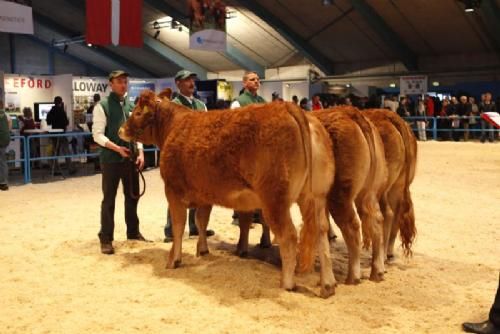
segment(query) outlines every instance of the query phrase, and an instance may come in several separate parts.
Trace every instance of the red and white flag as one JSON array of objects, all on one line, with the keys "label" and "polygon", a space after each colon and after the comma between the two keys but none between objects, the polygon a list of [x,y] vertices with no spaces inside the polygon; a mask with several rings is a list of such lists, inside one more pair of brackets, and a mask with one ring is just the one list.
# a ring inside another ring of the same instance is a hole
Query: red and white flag
[{"label": "red and white flag", "polygon": [[86,0],[86,21],[87,25],[86,34],[86,42],[97,45],[107,45],[111,44],[124,46],[139,47],[143,47],[142,14],[143,0]]}]

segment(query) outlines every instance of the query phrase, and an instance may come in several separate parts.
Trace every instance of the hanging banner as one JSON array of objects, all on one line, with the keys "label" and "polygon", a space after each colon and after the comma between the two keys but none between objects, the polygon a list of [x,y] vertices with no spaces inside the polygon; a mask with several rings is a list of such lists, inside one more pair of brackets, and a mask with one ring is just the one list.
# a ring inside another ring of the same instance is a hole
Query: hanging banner
[{"label": "hanging banner", "polygon": [[427,76],[401,76],[400,79],[400,95],[419,95],[427,93],[427,86],[428,80]]},{"label": "hanging banner", "polygon": [[11,2],[3,1],[0,0],[0,31],[5,32],[25,34],[34,34],[33,26],[32,7],[26,6]]},{"label": "hanging banner", "polygon": [[224,2],[220,0],[187,0],[190,16],[190,48],[193,49],[213,51],[226,51],[226,6]]}]

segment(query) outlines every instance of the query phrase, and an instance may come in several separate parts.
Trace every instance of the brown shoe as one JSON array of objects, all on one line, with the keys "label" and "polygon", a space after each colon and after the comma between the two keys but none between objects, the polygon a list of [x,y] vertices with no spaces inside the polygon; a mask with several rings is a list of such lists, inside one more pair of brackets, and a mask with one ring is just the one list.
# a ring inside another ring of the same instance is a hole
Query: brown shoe
[{"label": "brown shoe", "polygon": [[114,254],[114,249],[111,242],[101,242],[100,246],[101,248],[101,253],[109,255]]}]

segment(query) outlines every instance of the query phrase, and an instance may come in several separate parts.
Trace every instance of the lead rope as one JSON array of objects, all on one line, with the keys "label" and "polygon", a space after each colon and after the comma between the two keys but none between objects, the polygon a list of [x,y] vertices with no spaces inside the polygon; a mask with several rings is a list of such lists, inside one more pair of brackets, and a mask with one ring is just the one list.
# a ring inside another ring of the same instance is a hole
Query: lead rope
[{"label": "lead rope", "polygon": [[145,178],[141,170],[136,166],[137,154],[136,143],[132,141],[129,145],[130,151],[130,160],[134,167],[135,171],[139,174],[141,179],[144,186],[142,192],[140,190],[140,183],[139,186],[139,193],[135,195],[133,188],[133,178],[134,170],[130,168],[130,188],[131,194],[130,194],[133,199],[136,200],[140,199],[144,194],[146,190],[146,183]]}]

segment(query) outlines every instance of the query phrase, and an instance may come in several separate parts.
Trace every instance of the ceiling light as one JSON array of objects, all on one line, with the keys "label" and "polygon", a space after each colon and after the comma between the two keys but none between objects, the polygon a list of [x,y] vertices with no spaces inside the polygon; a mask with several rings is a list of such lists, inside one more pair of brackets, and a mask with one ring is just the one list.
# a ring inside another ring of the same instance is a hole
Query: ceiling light
[{"label": "ceiling light", "polygon": [[88,47],[92,47],[92,44],[90,43],[87,44]]},{"label": "ceiling light", "polygon": [[323,6],[326,6],[333,5],[333,0],[322,0],[321,2]]},{"label": "ceiling light", "polygon": [[388,85],[392,88],[395,88],[396,87],[396,83],[390,83],[390,85]]},{"label": "ceiling light", "polygon": [[433,81],[435,82],[432,82],[432,86],[436,87],[440,85],[441,84],[437,81]]},{"label": "ceiling light", "polygon": [[481,0],[459,0],[464,3],[465,7],[464,9],[466,13],[471,13],[473,12],[480,7],[481,3]]},{"label": "ceiling light", "polygon": [[159,29],[160,27],[160,25],[158,21],[154,21],[153,26],[154,29]]},{"label": "ceiling light", "polygon": [[351,87],[351,83],[350,85],[349,83],[345,85],[348,89],[349,88]]}]

